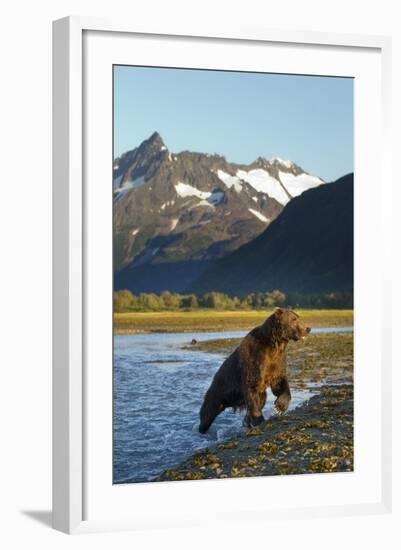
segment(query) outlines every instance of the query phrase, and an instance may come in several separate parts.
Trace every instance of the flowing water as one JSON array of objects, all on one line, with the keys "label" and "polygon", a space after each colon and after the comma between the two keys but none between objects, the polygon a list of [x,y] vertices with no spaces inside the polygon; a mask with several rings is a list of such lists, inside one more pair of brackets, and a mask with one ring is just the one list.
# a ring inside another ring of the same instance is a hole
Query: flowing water
[{"label": "flowing water", "polygon": [[[114,470],[113,475],[114,483],[147,482],[165,470],[178,464],[196,450],[230,438],[245,429],[242,425],[244,413],[227,410],[218,416],[207,433],[203,435],[198,432],[199,412],[204,395],[210,384],[214,374],[222,363],[224,355],[181,348],[194,338],[199,341],[221,338],[243,337],[247,332],[227,332],[118,335],[114,336]],[[310,397],[310,391],[292,391],[291,410]],[[342,332],[352,330],[351,327],[316,329],[311,332]],[[269,395],[263,415],[267,418],[272,414],[273,398]]]}]

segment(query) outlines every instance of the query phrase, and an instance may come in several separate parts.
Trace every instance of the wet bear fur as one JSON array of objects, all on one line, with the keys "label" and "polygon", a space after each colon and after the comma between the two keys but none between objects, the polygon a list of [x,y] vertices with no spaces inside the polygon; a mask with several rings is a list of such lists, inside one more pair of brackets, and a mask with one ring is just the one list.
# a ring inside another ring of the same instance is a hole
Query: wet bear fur
[{"label": "wet bear fur", "polygon": [[216,416],[229,407],[245,409],[246,413],[244,421],[250,427],[260,424],[264,419],[262,411],[266,402],[268,386],[276,398],[274,403],[276,412],[280,415],[287,410],[291,397],[287,376],[286,351],[289,340],[297,341],[306,337],[311,330],[303,324],[298,314],[291,310],[278,308],[261,324],[244,337],[240,344],[223,363],[215,375],[209,388],[206,393],[200,412],[199,432],[206,433]]}]

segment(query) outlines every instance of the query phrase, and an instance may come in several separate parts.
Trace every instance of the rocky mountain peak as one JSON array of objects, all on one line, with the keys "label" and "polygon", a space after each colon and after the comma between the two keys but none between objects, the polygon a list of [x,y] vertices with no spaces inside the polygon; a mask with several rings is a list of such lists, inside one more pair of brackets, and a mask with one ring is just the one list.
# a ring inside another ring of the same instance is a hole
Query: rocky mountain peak
[{"label": "rocky mountain peak", "polygon": [[164,151],[167,151],[167,148],[162,138],[158,132],[154,132],[149,138],[142,142],[142,144],[138,148],[138,154],[148,157],[152,157],[159,154]]},{"label": "rocky mountain peak", "polygon": [[248,165],[229,162],[223,156],[190,151],[170,152],[157,131],[135,148],[114,160],[114,225],[115,255],[114,263],[116,272],[125,272],[119,284],[138,289],[150,288],[148,277],[153,268],[158,278],[161,265],[181,266],[187,275],[176,276],[182,282],[182,276],[189,283],[188,261],[196,271],[205,262],[212,262],[255,238],[278,216],[288,202],[309,188],[318,186],[323,183],[319,178],[309,175],[294,163],[288,166],[277,163],[273,165],[268,160],[261,158]]},{"label": "rocky mountain peak", "polygon": [[123,154],[120,158],[115,159],[113,169],[113,188],[123,191],[123,194],[129,190],[141,186],[148,179],[157,172],[161,164],[169,155],[168,150],[158,132],[154,132],[149,138],[144,141],[136,148]]},{"label": "rocky mountain peak", "polygon": [[143,142],[144,145],[155,147],[165,147],[164,141],[160,135],[156,130],[148,139]]}]

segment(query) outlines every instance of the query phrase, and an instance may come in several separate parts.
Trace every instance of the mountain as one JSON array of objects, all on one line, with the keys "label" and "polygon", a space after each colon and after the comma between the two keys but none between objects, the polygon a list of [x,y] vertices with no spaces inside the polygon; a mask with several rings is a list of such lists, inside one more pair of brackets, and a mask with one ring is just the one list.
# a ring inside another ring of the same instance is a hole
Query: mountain
[{"label": "mountain", "polygon": [[293,162],[276,157],[269,160],[259,158],[249,165],[229,163],[223,156],[184,151],[176,154],[169,151],[159,134],[156,132],[136,148],[115,159],[113,170],[114,261],[116,289],[127,288],[135,292],[156,292],[166,289],[182,292],[203,271],[220,259],[257,237],[280,213],[289,201],[311,187],[320,186],[323,182],[320,178],[308,174]]},{"label": "mountain", "polygon": [[211,290],[240,295],[246,293],[278,289],[285,292],[304,292],[351,291],[353,287],[353,174],[349,174],[332,183],[308,190],[290,202],[278,217],[260,236],[219,261],[212,267],[203,273],[191,286],[191,291],[202,292]]}]

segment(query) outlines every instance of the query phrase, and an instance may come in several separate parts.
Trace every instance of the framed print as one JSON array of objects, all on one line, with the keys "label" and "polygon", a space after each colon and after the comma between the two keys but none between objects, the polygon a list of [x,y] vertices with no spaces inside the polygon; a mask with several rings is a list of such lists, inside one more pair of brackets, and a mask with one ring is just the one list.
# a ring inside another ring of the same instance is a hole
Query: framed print
[{"label": "framed print", "polygon": [[388,131],[390,116],[390,44],[387,38],[272,31],[193,29],[145,29],[138,25],[68,17],[54,23],[53,62],[54,129],[53,368],[53,526],[67,533],[209,523],[213,521],[268,521],[268,517],[296,517],[383,512],[390,510],[390,355],[383,314],[391,307],[386,278],[390,270],[390,252],[382,236],[390,231],[383,207],[391,194]]}]

